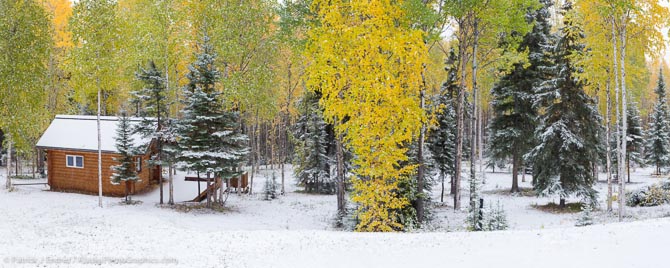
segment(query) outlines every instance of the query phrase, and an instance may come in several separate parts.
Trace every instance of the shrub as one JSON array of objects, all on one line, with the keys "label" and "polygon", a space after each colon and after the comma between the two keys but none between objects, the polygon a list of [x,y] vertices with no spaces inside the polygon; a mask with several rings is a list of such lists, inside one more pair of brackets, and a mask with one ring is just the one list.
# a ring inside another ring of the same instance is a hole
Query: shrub
[{"label": "shrub", "polygon": [[264,200],[271,200],[276,198],[277,197],[276,192],[277,185],[276,184],[276,177],[275,173],[272,174],[272,178],[270,181],[267,177],[266,179],[263,191],[264,195]]},{"label": "shrub", "polygon": [[629,206],[657,206],[669,201],[670,195],[670,182],[665,182],[661,184],[656,184],[646,187],[635,190],[626,194],[626,204]]},{"label": "shrub", "polygon": [[497,207],[490,206],[489,211],[489,218],[486,224],[486,230],[491,231],[502,230],[506,230],[508,227],[508,223],[505,211],[498,201]]},{"label": "shrub", "polygon": [[592,205],[587,202],[584,202],[582,206],[582,212],[575,225],[579,227],[584,226],[592,225],[593,224],[592,211]]}]

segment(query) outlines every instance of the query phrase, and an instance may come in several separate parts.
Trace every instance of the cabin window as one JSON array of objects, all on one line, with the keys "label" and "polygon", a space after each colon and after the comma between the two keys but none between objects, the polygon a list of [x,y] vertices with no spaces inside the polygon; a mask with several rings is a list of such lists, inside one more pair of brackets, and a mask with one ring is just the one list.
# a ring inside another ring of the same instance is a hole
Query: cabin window
[{"label": "cabin window", "polygon": [[83,168],[83,156],[71,155],[66,155],[66,166],[68,167],[79,168]]},{"label": "cabin window", "polygon": [[141,172],[142,157],[138,157],[137,156],[136,161],[135,167],[136,165],[136,170],[137,172]]}]

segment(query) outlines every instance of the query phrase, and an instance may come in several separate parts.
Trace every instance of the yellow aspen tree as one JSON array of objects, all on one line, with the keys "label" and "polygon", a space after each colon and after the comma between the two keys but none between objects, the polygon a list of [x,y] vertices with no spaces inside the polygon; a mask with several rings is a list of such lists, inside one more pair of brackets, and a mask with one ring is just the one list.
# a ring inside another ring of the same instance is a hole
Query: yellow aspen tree
[{"label": "yellow aspen tree", "polygon": [[50,118],[59,113],[74,113],[72,105],[68,100],[72,93],[67,82],[70,74],[66,71],[67,65],[67,55],[73,46],[72,33],[68,28],[68,22],[73,13],[71,0],[48,0],[42,2],[50,17],[51,35],[53,46],[48,63],[49,77],[46,87],[47,91],[47,100],[46,104],[49,117]]},{"label": "yellow aspen tree", "polygon": [[324,118],[335,125],[335,130],[354,154],[355,176],[352,180],[354,189],[352,200],[358,204],[357,214],[359,221],[356,231],[402,231],[404,227],[399,221],[400,210],[409,205],[409,200],[399,194],[399,184],[415,172],[416,165],[401,165],[407,158],[407,146],[418,134],[426,114],[420,107],[420,95],[423,66],[427,61],[427,52],[423,42],[423,31],[405,28],[399,23],[404,14],[401,9],[402,1],[380,0],[350,1],[344,0],[315,0],[311,7],[320,20],[320,24],[308,33],[306,83],[309,89],[322,91],[320,103],[324,109]]}]

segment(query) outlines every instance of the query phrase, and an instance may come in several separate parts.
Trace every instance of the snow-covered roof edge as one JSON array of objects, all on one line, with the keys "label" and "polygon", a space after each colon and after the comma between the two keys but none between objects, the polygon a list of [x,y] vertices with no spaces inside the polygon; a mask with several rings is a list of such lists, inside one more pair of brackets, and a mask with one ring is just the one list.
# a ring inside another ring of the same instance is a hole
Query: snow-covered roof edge
[{"label": "snow-covered roof edge", "polygon": [[[42,136],[35,147],[46,149],[55,149],[81,151],[98,151],[97,132],[97,116],[81,115],[57,115]],[[115,138],[119,117],[115,116],[100,116],[101,144],[101,151],[108,153],[117,153],[115,145]],[[134,145],[138,147],[148,146],[151,140],[136,134],[133,135]],[[146,119],[155,121],[155,118],[130,117],[131,125],[135,125]]]}]

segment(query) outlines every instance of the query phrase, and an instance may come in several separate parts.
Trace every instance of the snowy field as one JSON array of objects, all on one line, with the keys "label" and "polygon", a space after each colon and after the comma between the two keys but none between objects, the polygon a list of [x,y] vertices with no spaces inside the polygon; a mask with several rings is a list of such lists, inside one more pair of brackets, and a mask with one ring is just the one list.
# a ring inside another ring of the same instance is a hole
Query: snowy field
[{"label": "snowy field", "polygon": [[[335,196],[300,194],[290,175],[287,179],[287,194],[271,201],[261,200],[261,195],[230,195],[225,212],[198,210],[186,212],[157,206],[158,189],[135,197],[142,204],[129,206],[120,204],[121,198],[104,198],[104,208],[97,207],[97,196],[52,192],[41,186],[18,186],[11,192],[4,190],[5,177],[0,177],[0,252],[0,267],[101,267],[395,267],[439,266],[452,267],[665,267],[670,231],[669,205],[651,208],[627,208],[628,216],[625,223],[616,223],[617,218],[602,211],[596,212],[596,226],[573,228],[578,214],[554,214],[534,209],[533,204],[543,205],[555,199],[504,195],[511,185],[511,175],[507,173],[488,173],[484,191],[485,202],[499,202],[505,208],[511,227],[509,231],[472,233],[463,231],[465,211],[452,211],[451,196],[445,196],[445,204],[434,209],[434,219],[429,229],[410,233],[387,234],[354,233],[333,229],[333,213],[336,206]],[[184,182],[182,173],[175,178],[175,202],[191,200],[197,193],[197,182]],[[637,188],[662,180],[649,175],[650,169],[639,169],[632,173],[632,182],[627,188]],[[254,190],[259,193],[266,179],[256,177]],[[598,183],[597,188],[603,198],[606,191],[606,184]],[[439,201],[439,185],[434,187],[433,200]],[[530,188],[530,177],[520,186]],[[264,176],[270,176],[272,170],[262,170]],[[601,209],[606,208],[602,199]]]}]

